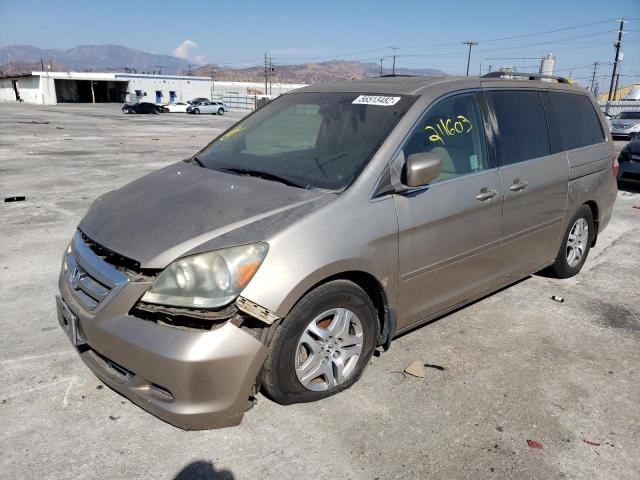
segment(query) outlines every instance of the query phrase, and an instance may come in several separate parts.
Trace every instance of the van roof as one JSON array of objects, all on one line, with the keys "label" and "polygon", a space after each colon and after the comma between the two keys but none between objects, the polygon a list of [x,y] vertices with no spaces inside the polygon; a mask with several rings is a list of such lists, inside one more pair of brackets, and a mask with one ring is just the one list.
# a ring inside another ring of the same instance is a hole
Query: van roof
[{"label": "van roof", "polygon": [[359,92],[391,94],[419,95],[429,88],[435,85],[448,85],[453,90],[469,88],[477,88],[481,86],[490,87],[498,86],[509,87],[530,87],[559,90],[585,90],[580,86],[546,81],[523,79],[483,78],[475,76],[434,76],[430,77],[422,76],[410,77],[404,76],[368,78],[367,79],[315,84],[291,92]]}]

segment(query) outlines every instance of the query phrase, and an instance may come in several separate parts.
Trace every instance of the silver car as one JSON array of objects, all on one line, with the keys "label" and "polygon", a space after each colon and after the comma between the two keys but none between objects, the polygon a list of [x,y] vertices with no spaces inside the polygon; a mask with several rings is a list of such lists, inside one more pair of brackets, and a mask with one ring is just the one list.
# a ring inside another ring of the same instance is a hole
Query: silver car
[{"label": "silver car", "polygon": [[219,101],[213,101],[209,102],[201,102],[193,104],[187,107],[186,112],[193,114],[213,114],[222,115],[229,111],[229,107],[223,102]]},{"label": "silver car", "polygon": [[285,94],[238,122],[194,155],[97,198],[82,221],[64,254],[57,301],[59,322],[82,359],[103,382],[165,421],[185,429],[217,428],[240,423],[249,399],[262,392],[281,404],[320,400],[355,384],[377,348],[388,349],[394,337],[543,269],[561,279],[577,275],[611,216],[617,190],[612,165],[612,140],[596,102],[586,90],[564,83],[492,78],[446,77],[442,78],[384,78],[310,86]]},{"label": "silver car", "polygon": [[640,111],[626,111],[620,113],[611,119],[611,132],[614,137],[622,137],[631,138],[640,133]]}]

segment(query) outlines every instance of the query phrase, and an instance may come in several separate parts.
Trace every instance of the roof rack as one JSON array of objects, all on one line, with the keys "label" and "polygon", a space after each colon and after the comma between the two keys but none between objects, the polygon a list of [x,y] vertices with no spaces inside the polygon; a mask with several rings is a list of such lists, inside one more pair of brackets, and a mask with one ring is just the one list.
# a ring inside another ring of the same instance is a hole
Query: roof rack
[{"label": "roof rack", "polygon": [[563,77],[531,73],[526,73],[503,71],[493,71],[482,76],[481,78],[499,78],[512,77],[525,78],[529,80],[540,80],[545,79],[554,80],[558,82],[558,83],[569,84],[569,80]]}]

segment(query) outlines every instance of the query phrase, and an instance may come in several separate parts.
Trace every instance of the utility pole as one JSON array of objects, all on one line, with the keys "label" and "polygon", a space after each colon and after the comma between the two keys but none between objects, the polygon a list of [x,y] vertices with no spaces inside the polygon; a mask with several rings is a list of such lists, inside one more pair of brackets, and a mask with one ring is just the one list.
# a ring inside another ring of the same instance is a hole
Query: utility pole
[{"label": "utility pole", "polygon": [[393,60],[392,67],[392,75],[395,76],[396,55],[396,53],[397,49],[398,51],[398,47],[390,47],[392,51],[392,56]]},{"label": "utility pole", "polygon": [[44,65],[42,57],[40,60],[41,60],[41,68],[44,73]]},{"label": "utility pole", "polygon": [[613,101],[617,101],[618,85],[620,75],[619,70],[618,73],[616,75],[615,85],[614,86]]},{"label": "utility pole", "polygon": [[590,89],[592,93],[594,92],[594,88],[595,78],[597,72],[598,62],[596,61],[593,66],[593,72],[592,76]]},{"label": "utility pole", "polygon": [[383,72],[383,58],[381,58],[380,61],[380,76],[382,76]]},{"label": "utility pole", "polygon": [[265,53],[264,60],[264,67],[265,85],[265,89],[264,94],[267,95],[268,93],[268,70],[267,53]]},{"label": "utility pole", "polygon": [[[615,58],[612,73],[609,92],[607,102],[610,102],[612,98],[614,88],[614,84],[617,72],[620,54],[621,43],[623,31],[624,23],[624,19],[620,19],[620,25],[617,40],[614,45],[615,47]],[[608,103],[607,105],[607,112],[608,110]]]},{"label": "utility pole", "polygon": [[469,49],[468,50],[468,55],[466,72],[466,76],[469,76],[470,59],[472,46],[474,46],[478,45],[478,42],[472,41],[466,41],[461,43],[468,45]]},{"label": "utility pole", "polygon": [[272,80],[274,69],[272,62],[272,58],[270,56],[269,59],[269,95],[273,94],[272,93]]},{"label": "utility pole", "polygon": [[215,75],[216,68],[214,64],[211,64],[211,95],[210,97],[213,101],[214,91],[214,73]]}]

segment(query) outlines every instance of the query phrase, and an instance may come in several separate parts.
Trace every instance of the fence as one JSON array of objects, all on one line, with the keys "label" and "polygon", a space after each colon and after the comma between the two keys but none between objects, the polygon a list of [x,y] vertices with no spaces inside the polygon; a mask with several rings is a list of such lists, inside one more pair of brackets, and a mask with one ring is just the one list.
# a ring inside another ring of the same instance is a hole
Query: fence
[{"label": "fence", "polygon": [[600,102],[599,104],[603,112],[607,113],[612,116],[614,116],[624,111],[640,111],[640,101],[614,101],[610,102]]}]

